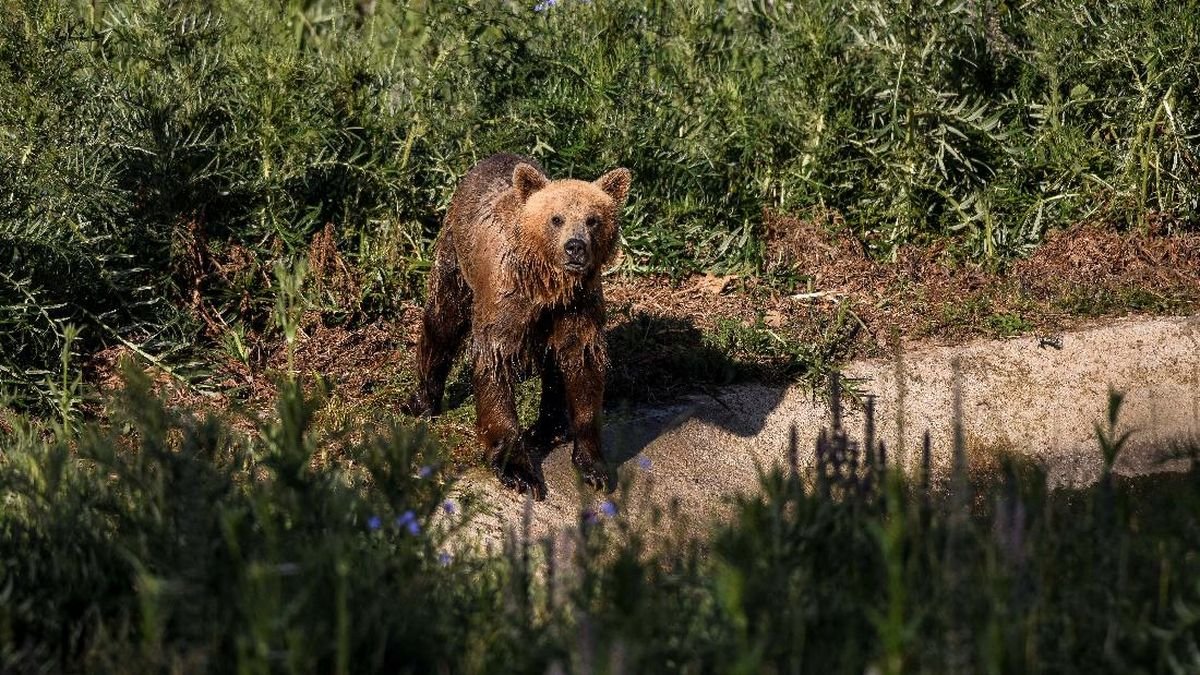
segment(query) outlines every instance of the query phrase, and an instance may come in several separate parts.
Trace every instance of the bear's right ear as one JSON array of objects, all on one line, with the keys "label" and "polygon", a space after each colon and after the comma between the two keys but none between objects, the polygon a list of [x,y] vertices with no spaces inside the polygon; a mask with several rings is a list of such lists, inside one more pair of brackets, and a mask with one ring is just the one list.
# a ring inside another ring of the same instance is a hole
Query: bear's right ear
[{"label": "bear's right ear", "polygon": [[631,172],[623,167],[608,172],[593,183],[611,197],[619,210],[626,203],[631,181]]},{"label": "bear's right ear", "polygon": [[512,183],[521,202],[526,202],[532,194],[546,186],[550,181],[541,171],[526,163],[518,163],[514,169]]}]

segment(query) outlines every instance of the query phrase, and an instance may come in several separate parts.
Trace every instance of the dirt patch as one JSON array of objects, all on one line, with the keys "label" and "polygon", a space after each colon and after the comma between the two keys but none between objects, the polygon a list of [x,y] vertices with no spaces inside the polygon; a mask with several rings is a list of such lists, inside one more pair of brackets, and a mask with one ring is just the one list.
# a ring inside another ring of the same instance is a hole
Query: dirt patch
[{"label": "dirt patch", "polygon": [[1051,234],[1033,254],[999,270],[954,260],[944,245],[902,247],[894,264],[869,260],[835,217],[819,213],[814,218],[802,219],[774,216],[768,218],[768,273],[791,270],[804,276],[811,292],[790,295],[793,300],[847,303],[867,329],[852,351],[856,355],[890,355],[894,336],[951,343],[974,337],[1005,337],[1022,334],[1049,333],[1083,325],[1091,319],[1122,316],[1134,313],[1184,313],[1194,310],[1200,300],[1200,235],[1194,233],[1168,234],[1152,231],[1119,232],[1100,224],[1084,224]]},{"label": "dirt patch", "polygon": [[1146,232],[1120,233],[1097,224],[1086,224],[1050,235],[1033,255],[1014,264],[1013,275],[1022,286],[1038,298],[1050,301],[1082,292],[1119,294],[1124,291],[1139,290],[1167,299],[1195,299],[1200,279],[1200,234],[1157,235]]},{"label": "dirt patch", "polygon": [[[303,377],[324,377],[344,396],[356,399],[373,395],[390,386],[410,368],[411,352],[417,342],[413,326],[418,323],[416,307],[406,307],[395,322],[377,322],[356,327],[330,326],[315,321],[306,329],[304,338],[298,341],[294,362],[297,373]],[[287,356],[285,350],[276,350],[267,361],[269,370],[282,373],[287,370]],[[262,392],[270,395],[274,392]]]}]

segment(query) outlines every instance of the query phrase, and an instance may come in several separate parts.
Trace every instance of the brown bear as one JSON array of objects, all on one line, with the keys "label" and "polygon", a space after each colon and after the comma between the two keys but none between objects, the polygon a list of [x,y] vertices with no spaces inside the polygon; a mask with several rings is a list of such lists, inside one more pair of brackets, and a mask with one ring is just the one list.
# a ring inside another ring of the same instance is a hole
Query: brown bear
[{"label": "brown bear", "polygon": [[[440,413],[447,376],[467,336],[477,410],[477,432],[491,467],[505,486],[544,500],[546,487],[534,464],[532,452],[545,450],[568,431],[575,437],[572,459],[586,483],[601,491],[610,488],[610,473],[601,452],[600,421],[607,364],[601,270],[612,261],[618,247],[618,216],[626,200],[631,180],[630,171],[620,167],[592,182],[549,179],[536,161],[510,154],[497,154],[473,166],[458,186],[437,241],[417,355],[418,387],[405,406],[409,414],[434,415]],[[523,433],[519,429],[513,389],[518,380],[537,371],[543,386],[537,423]]]}]

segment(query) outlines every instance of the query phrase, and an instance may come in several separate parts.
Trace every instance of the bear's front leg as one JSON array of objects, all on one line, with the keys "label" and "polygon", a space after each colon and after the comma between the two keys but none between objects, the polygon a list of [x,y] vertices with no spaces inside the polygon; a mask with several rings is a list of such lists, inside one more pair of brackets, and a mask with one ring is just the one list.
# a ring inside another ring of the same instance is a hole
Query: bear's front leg
[{"label": "bear's front leg", "polygon": [[567,435],[569,421],[564,390],[563,376],[554,353],[548,351],[541,363],[541,393],[538,417],[533,425],[525,430],[524,436],[531,452],[543,453],[549,451],[555,443]]},{"label": "bear's front leg", "polygon": [[509,368],[483,359],[475,364],[473,379],[477,411],[477,431],[490,465],[500,481],[507,488],[529,494],[537,501],[545,500],[546,488],[544,481],[533,464],[531,455],[519,432],[513,385],[515,381]]},{"label": "bear's front leg", "polygon": [[605,375],[602,344],[598,350],[582,350],[573,355],[566,355],[566,361],[561,368],[564,380],[564,388],[574,439],[572,459],[584,482],[595,489],[606,492],[610,491],[612,483],[610,471],[601,451],[601,420]]}]

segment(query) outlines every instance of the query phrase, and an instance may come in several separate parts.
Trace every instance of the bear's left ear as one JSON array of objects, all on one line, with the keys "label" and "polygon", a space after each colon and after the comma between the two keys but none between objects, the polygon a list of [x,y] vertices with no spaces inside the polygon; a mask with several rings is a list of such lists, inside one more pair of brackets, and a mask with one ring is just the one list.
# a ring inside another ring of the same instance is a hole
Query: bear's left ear
[{"label": "bear's left ear", "polygon": [[631,182],[631,174],[629,170],[624,168],[619,168],[606,173],[593,183],[610,196],[618,208],[622,207],[626,200]]},{"label": "bear's left ear", "polygon": [[512,179],[512,183],[521,202],[526,202],[533,193],[543,188],[549,183],[549,179],[539,170],[529,164],[523,162],[516,165]]}]

